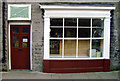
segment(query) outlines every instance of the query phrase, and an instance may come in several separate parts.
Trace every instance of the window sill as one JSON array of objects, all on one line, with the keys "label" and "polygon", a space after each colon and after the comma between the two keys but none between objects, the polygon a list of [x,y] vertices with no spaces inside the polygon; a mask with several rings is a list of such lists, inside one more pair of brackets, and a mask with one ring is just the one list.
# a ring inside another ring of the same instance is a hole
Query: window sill
[{"label": "window sill", "polygon": [[55,60],[76,60],[89,59],[110,59],[108,58],[100,57],[88,58],[69,58],[71,57],[67,58],[57,57],[52,57],[48,58],[44,58],[44,59]]}]

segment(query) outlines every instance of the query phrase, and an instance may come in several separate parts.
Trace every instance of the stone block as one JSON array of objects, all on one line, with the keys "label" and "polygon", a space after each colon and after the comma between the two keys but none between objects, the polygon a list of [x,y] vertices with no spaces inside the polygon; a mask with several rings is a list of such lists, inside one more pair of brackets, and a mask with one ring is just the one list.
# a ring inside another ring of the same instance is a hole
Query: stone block
[{"label": "stone block", "polygon": [[32,3],[32,53],[33,59],[32,57],[33,63],[33,71],[42,71],[43,63],[42,65],[43,55],[43,50],[42,52],[43,48],[43,44],[42,40],[43,34],[43,24],[42,20],[44,20],[42,18],[41,11],[38,5],[38,3]]}]

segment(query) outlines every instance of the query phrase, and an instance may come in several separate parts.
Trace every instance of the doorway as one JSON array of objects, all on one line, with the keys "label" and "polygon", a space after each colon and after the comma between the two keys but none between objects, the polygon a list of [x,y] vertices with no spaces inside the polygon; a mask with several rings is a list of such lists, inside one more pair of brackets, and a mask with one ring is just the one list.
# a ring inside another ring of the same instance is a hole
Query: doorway
[{"label": "doorway", "polygon": [[10,41],[11,47],[11,69],[30,69],[30,25],[11,25],[10,28],[10,40],[11,42]]}]

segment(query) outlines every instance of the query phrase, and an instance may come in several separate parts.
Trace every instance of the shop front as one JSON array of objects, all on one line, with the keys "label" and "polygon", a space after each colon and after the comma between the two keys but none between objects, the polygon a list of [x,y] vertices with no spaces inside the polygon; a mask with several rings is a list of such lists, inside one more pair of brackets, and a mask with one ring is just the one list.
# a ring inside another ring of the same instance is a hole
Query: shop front
[{"label": "shop front", "polygon": [[84,6],[56,5],[48,5],[42,4],[41,3],[40,8],[44,9],[44,51],[43,68],[43,72],[54,73],[70,73],[89,72],[106,72],[110,71],[110,52],[109,54],[110,46],[110,10],[114,9],[116,7],[102,7],[88,6]]},{"label": "shop front", "polygon": [[[34,3],[30,2],[28,3],[22,3],[16,4],[10,3],[6,4],[8,8],[6,9],[7,15],[6,14],[4,15],[8,17],[5,21],[6,26],[5,27],[7,32],[6,35],[6,39],[4,40],[8,40],[6,44],[6,49],[8,49],[5,57],[9,59],[8,60],[8,66],[7,66],[9,70],[28,70],[49,73],[71,73],[92,72],[109,72],[110,70],[110,29],[111,15],[110,10],[116,10],[114,6],[107,5],[107,6],[100,4],[99,6],[93,5],[83,5],[77,4],[75,3],[71,5],[70,3],[40,3],[36,2]],[[8,57],[7,57],[7,53],[8,53]]]}]

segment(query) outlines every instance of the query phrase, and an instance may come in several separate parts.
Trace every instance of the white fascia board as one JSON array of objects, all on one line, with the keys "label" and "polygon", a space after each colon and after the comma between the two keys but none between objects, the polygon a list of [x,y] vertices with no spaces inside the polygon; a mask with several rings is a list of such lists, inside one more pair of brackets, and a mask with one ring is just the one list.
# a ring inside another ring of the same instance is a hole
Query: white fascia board
[{"label": "white fascia board", "polygon": [[78,17],[82,18],[80,17],[86,18],[84,17],[91,18],[100,18],[109,17],[110,16],[110,12],[106,10],[45,10],[45,12],[44,16],[47,17],[58,17],[56,18],[61,17],[65,18],[68,17],[73,17],[76,18],[74,17],[80,18]]},{"label": "white fascia board", "polygon": [[82,9],[87,10],[114,10],[116,8],[114,7],[102,7],[98,6],[100,7],[96,6],[66,6],[60,5],[62,6],[55,5],[57,6],[53,5],[55,6],[51,5],[40,5],[40,8],[42,8],[46,10],[50,9],[54,9],[52,10],[57,9],[64,9],[62,10],[66,9],[70,9],[71,11],[71,9],[78,10]]}]

